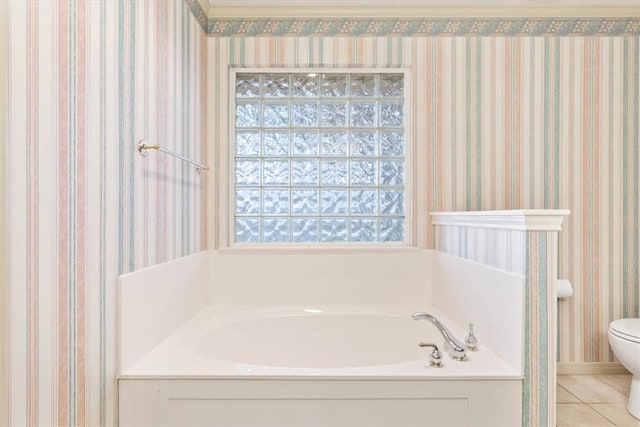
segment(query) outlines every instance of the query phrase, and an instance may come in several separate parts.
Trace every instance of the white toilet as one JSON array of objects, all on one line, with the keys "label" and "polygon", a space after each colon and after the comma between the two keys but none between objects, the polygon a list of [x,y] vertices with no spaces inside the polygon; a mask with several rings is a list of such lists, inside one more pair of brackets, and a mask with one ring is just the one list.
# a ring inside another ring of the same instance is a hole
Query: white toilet
[{"label": "white toilet", "polygon": [[629,399],[627,406],[627,410],[635,417],[640,419],[640,318],[617,319],[610,323],[608,334],[610,346],[618,359],[633,375]]}]

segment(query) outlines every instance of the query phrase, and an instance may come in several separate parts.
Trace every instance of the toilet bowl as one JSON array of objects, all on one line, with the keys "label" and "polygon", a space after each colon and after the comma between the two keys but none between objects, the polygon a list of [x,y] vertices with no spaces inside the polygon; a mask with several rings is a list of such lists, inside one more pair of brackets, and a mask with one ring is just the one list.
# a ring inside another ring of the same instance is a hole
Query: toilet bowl
[{"label": "toilet bowl", "polygon": [[618,359],[633,376],[629,398],[627,405],[627,411],[632,415],[640,420],[640,318],[631,318],[629,319],[620,319],[612,321],[609,326],[608,336],[610,345],[614,353]]}]

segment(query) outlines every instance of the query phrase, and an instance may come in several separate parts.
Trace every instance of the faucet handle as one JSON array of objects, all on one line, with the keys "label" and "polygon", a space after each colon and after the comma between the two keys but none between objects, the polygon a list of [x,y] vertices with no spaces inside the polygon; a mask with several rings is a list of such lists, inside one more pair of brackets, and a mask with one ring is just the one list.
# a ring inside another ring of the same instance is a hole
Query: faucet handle
[{"label": "faucet handle", "polygon": [[474,325],[473,323],[469,323],[469,331],[465,338],[465,344],[467,348],[467,350],[472,351],[477,351],[478,349],[478,341],[475,335],[474,334]]},{"label": "faucet handle", "polygon": [[441,353],[436,345],[431,343],[419,343],[420,348],[421,347],[432,347],[433,349],[430,354],[430,366],[433,367],[440,368],[444,366],[442,362],[442,353]]}]

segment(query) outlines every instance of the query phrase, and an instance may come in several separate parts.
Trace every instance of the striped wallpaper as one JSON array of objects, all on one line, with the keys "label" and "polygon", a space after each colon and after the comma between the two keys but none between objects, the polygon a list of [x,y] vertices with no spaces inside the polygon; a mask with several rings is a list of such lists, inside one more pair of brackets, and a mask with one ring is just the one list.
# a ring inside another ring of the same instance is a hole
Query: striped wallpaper
[{"label": "striped wallpaper", "polygon": [[[0,42],[0,175],[0,425],[8,424],[7,417],[9,406],[8,383],[8,371],[7,367],[8,359],[8,333],[9,326],[8,303],[7,247],[6,229],[7,211],[6,207],[8,179],[5,156],[6,156],[6,145],[5,140],[7,124],[8,98],[8,83],[7,56],[4,47]],[[0,40],[8,40],[8,4],[0,1]]]},{"label": "striped wallpaper", "polygon": [[[637,32],[630,35],[481,37],[334,37],[312,36],[282,37],[213,37],[209,38],[210,78],[213,94],[224,94],[228,84],[228,67],[320,66],[359,67],[410,67],[413,75],[411,83],[414,102],[414,143],[426,154],[417,161],[426,163],[425,180],[427,211],[526,209],[571,209],[571,214],[561,232],[559,276],[574,283],[575,297],[559,303],[560,362],[613,362],[606,336],[609,321],[622,317],[640,316],[639,252],[640,228],[640,155],[638,150],[640,134],[640,37]],[[221,105],[210,105],[214,144],[227,135],[226,97],[214,97]],[[427,243],[433,241],[432,229],[428,227]]]},{"label": "striped wallpaper", "polygon": [[568,362],[613,361],[606,339],[607,322],[618,317],[639,316],[639,208],[640,38],[636,20],[571,24],[570,31],[529,31],[533,26],[515,22],[515,36],[493,37],[499,26],[486,33],[470,32],[469,22],[453,23],[463,29],[455,38],[440,30],[435,38],[415,26],[403,36],[376,28],[373,33],[321,33],[346,29],[314,21],[306,27],[285,21],[286,37],[263,32],[272,24],[255,22],[254,33],[238,35],[238,22],[223,23],[229,31],[207,39],[203,27],[213,36],[212,21],[203,19],[194,0],[84,2],[31,0],[2,4],[9,23],[0,53],[8,66],[6,126],[0,127],[8,188],[6,260],[10,315],[10,418],[14,425],[114,425],[115,407],[114,292],[117,275],[207,248],[203,193],[205,179],[188,166],[155,152],[142,160],[133,147],[140,137],[200,160],[208,158],[204,141],[206,116],[213,118],[211,141],[226,136],[225,106],[205,104],[208,82],[215,97],[227,89],[228,66],[409,66],[413,72],[415,141],[424,148],[426,198],[428,211],[495,209],[566,208],[573,212],[560,236],[560,275],[574,282],[575,296],[560,303],[560,360]]},{"label": "striped wallpaper", "polygon": [[132,1],[12,1],[1,10],[7,14],[10,43],[3,36],[1,53],[9,68],[6,85],[8,105],[6,126],[2,126],[2,174],[8,176],[7,273],[10,324],[9,387],[10,425],[74,425],[111,426],[116,424],[115,373],[115,280],[121,274],[206,249],[204,207],[205,175],[197,175],[192,167],[156,151],[142,159],[134,147],[141,137],[197,160],[206,159],[205,137],[206,39],[201,27],[183,1],[136,2]]}]

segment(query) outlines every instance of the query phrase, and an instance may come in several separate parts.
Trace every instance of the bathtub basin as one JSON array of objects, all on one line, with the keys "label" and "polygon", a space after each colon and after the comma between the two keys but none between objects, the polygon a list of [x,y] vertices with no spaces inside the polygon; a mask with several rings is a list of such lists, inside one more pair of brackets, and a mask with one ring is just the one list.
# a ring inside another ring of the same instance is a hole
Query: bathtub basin
[{"label": "bathtub basin", "polygon": [[[363,377],[443,377],[492,379],[499,378],[520,378],[519,372],[481,345],[481,351],[470,353],[468,362],[458,362],[445,357],[445,368],[437,369],[428,367],[428,351],[418,346],[420,342],[436,343],[443,350],[443,339],[436,328],[426,322],[413,321],[411,314],[424,308],[377,306],[324,306],[302,307],[218,306],[213,305],[205,308],[136,363],[121,374],[120,378],[178,378],[186,376],[190,378],[228,378],[248,376],[284,377],[308,376]],[[434,307],[425,309],[435,315],[459,337],[464,337],[465,332]]]},{"label": "bathtub basin", "polygon": [[305,309],[275,316],[238,321],[219,327],[214,327],[206,331],[196,351],[208,357],[255,365],[313,369],[362,367],[403,363],[424,359],[425,351],[416,345],[426,339],[440,343],[441,339],[433,337],[426,324],[418,325],[408,316],[373,314],[339,314],[317,309]]},{"label": "bathtub basin", "polygon": [[[412,320],[411,314],[416,311],[427,311],[439,318],[457,337],[464,337],[464,331],[433,307],[347,306],[266,307],[259,306],[208,306],[122,373],[119,378],[120,426],[153,426],[157,425],[194,426],[406,426],[519,425],[521,414],[522,377],[518,371],[481,345],[479,352],[469,353],[469,361],[457,362],[445,356],[443,369],[428,367],[428,351],[418,346],[419,342],[433,342],[442,347],[443,338],[432,324]],[[496,410],[494,402],[502,402],[500,410]]]}]

